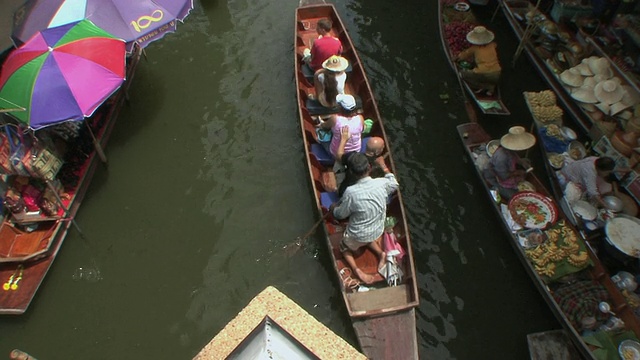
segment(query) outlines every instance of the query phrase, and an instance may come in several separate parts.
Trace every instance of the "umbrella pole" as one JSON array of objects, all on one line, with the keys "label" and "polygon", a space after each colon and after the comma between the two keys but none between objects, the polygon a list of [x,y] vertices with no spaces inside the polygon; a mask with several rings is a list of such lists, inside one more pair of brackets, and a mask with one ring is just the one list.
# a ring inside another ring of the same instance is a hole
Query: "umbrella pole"
[{"label": "umbrella pole", "polygon": [[[66,217],[69,211],[68,210],[64,205],[64,204],[58,193],[57,189],[55,189],[51,183],[51,181],[47,180],[46,183],[49,188],[53,193],[60,205],[64,211]],[[79,226],[73,217],[70,220],[82,238],[84,238],[84,235]]]},{"label": "umbrella pole", "polygon": [[102,147],[95,136],[89,124],[86,124],[89,133],[92,138],[94,146],[94,147],[100,158],[103,163],[107,163],[107,158],[102,148]]}]

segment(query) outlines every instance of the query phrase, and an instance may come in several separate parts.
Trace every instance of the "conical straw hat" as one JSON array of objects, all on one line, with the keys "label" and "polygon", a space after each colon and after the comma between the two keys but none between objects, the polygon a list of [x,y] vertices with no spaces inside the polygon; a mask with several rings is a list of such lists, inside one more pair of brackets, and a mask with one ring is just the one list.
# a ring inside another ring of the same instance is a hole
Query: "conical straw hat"
[{"label": "conical straw hat", "polygon": [[515,126],[510,128],[508,133],[501,138],[500,143],[504,148],[515,151],[525,150],[530,148],[536,143],[536,139],[534,135],[527,133],[524,127],[520,126]]},{"label": "conical straw hat", "polygon": [[585,103],[589,103],[594,104],[598,102],[598,101],[594,94],[594,89],[588,86],[582,86],[582,87],[574,89],[571,93],[572,98],[573,98],[578,101]]},{"label": "conical straw hat", "polygon": [[582,86],[584,79],[584,77],[580,74],[578,70],[573,68],[563,71],[560,75],[560,79],[567,85],[574,87],[578,87]]},{"label": "conical straw hat", "polygon": [[612,104],[620,101],[624,95],[624,91],[620,85],[616,80],[607,80],[598,83],[594,88],[594,94],[597,100],[608,104]]},{"label": "conical straw hat", "polygon": [[467,34],[466,38],[468,42],[474,45],[485,45],[490,43],[494,38],[494,34],[483,26],[476,26]]}]

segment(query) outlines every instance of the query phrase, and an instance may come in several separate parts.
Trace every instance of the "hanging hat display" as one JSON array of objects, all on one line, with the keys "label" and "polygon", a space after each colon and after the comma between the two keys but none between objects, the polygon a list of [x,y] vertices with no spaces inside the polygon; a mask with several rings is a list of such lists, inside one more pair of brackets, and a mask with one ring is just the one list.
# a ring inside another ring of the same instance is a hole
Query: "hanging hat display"
[{"label": "hanging hat display", "polygon": [[483,26],[476,26],[467,34],[466,38],[468,42],[474,45],[484,45],[488,44],[494,40],[494,34]]},{"label": "hanging hat display", "polygon": [[595,97],[594,92],[594,88],[592,88],[588,86],[582,86],[582,87],[574,89],[571,93],[572,98],[573,98],[578,101],[585,103],[589,103],[594,104],[598,102],[598,99]]},{"label": "hanging hat display", "polygon": [[624,90],[616,80],[608,80],[597,83],[594,89],[594,94],[597,100],[608,104],[612,104],[620,101],[624,95]]},{"label": "hanging hat display", "polygon": [[598,82],[596,80],[594,76],[588,76],[584,78],[583,85],[581,86],[587,87],[594,88],[595,86]]},{"label": "hanging hat display", "polygon": [[567,85],[574,87],[579,87],[583,85],[584,78],[579,72],[579,71],[574,68],[570,68],[570,69],[563,71],[560,75],[560,80]]},{"label": "hanging hat display", "polygon": [[514,126],[509,129],[509,132],[500,139],[500,145],[505,148],[511,150],[516,151],[525,150],[531,148],[536,142],[535,136],[527,132],[524,127],[520,126]]}]

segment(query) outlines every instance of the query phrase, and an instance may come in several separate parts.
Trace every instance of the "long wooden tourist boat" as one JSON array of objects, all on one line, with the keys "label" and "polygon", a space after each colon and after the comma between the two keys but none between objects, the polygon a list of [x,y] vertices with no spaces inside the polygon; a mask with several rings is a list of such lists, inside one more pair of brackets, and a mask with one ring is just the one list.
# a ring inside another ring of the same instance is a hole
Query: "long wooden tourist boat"
[{"label": "long wooden tourist boat", "polygon": [[[515,232],[503,215],[502,208],[509,205],[503,198],[496,201],[491,193],[491,188],[485,180],[480,169],[476,164],[476,160],[485,150],[484,148],[492,139],[478,123],[468,123],[457,126],[459,136],[470,159],[480,178],[483,187],[519,259],[547,304],[583,356],[595,359],[596,346],[587,344],[583,337],[580,322],[576,320],[575,315],[566,312],[567,306],[563,307],[561,303],[568,303],[570,299],[562,297],[570,287],[582,281],[591,284],[598,284],[603,289],[598,300],[592,304],[595,308],[584,309],[597,317],[599,321],[606,321],[598,309],[598,301],[608,301],[617,317],[624,321],[624,328],[614,332],[601,332],[602,335],[612,339],[612,345],[616,351],[623,334],[625,338],[637,338],[640,334],[640,325],[632,309],[628,304],[625,298],[612,281],[606,270],[591,249],[590,244],[584,241],[552,199],[542,183],[531,172],[526,179],[536,188],[533,196],[545,201],[550,209],[554,209],[557,214],[557,220],[543,228],[543,234],[551,239],[551,232],[560,229],[560,234],[572,234],[570,239],[575,239],[580,248],[572,256],[583,256],[583,250],[588,254],[588,262],[576,266],[565,275],[554,278],[550,274],[542,275],[543,269],[534,254],[538,249],[550,250],[550,239],[537,246],[530,245],[525,248],[526,243],[521,243],[521,236],[525,235],[527,230]],[[562,235],[556,244],[560,249],[567,245],[568,235]],[[560,263],[569,259],[570,255],[552,263],[559,269],[568,265]],[[581,302],[588,303],[586,298],[581,298]]]},{"label": "long wooden tourist boat", "polygon": [[[397,222],[393,230],[407,254],[403,263],[404,276],[401,283],[396,286],[387,286],[377,271],[378,260],[373,252],[366,250],[355,259],[359,267],[368,274],[376,274],[377,278],[370,291],[363,292],[351,290],[341,279],[341,271],[348,267],[338,247],[342,237],[342,226],[332,223],[326,215],[323,222],[325,238],[346,308],[351,318],[362,351],[370,359],[418,359],[416,330],[415,309],[419,302],[411,242],[401,194],[399,190],[392,198],[387,208],[387,215],[395,217]],[[351,69],[347,71],[346,93],[353,94],[358,100],[363,117],[374,121],[370,135],[385,139],[386,147],[384,153],[388,167],[395,173],[395,168],[378,108],[361,62],[343,23],[332,4],[315,4],[296,8],[294,43],[295,71],[300,124],[306,160],[314,196],[319,216],[327,213],[330,204],[337,199],[337,194],[325,191],[322,180],[322,174],[332,170],[333,159],[318,142],[313,117],[326,111],[308,99],[307,94],[314,92],[312,75],[302,60],[304,48],[311,48],[313,40],[317,37],[316,24],[319,19],[328,18],[333,22],[333,33],[341,40],[343,47],[343,56],[349,60]]]},{"label": "long wooden tourist boat", "polygon": [[[587,111],[587,105],[583,105],[572,97],[570,92],[560,80],[559,75],[565,70],[580,63],[584,59],[592,56],[601,57],[607,59],[614,76],[618,78],[623,86],[628,86],[631,91],[638,93],[638,85],[605,53],[592,39],[577,36],[562,24],[555,24],[566,39],[562,41],[565,45],[557,45],[562,51],[555,52],[545,50],[543,46],[539,46],[535,43],[536,37],[540,30],[540,25],[531,26],[527,30],[527,14],[537,16],[536,24],[544,24],[545,20],[553,22],[548,15],[540,12],[530,0],[500,0],[500,6],[506,18],[530,61],[556,94],[564,107],[585,133],[596,130],[594,126],[595,121],[607,117],[608,114],[603,115],[597,111]],[[567,49],[577,44],[581,50],[573,53]],[[596,136],[602,136],[601,131],[596,131]],[[565,61],[559,61],[563,56]],[[588,104],[591,109],[593,104]]]},{"label": "long wooden tourist boat", "polygon": [[[7,215],[0,226],[0,244],[20,244],[24,248],[32,248],[37,255],[21,262],[0,262],[0,282],[4,283],[0,290],[0,314],[23,314],[27,309],[56,257],[71,226],[74,218],[86,193],[97,166],[101,161],[97,151],[93,150],[79,168],[77,185],[72,189],[64,188],[70,198],[62,200],[68,212],[64,216],[55,218],[43,218],[39,215],[29,216],[17,216]],[[103,105],[96,112],[92,117],[85,120],[93,129],[96,139],[102,148],[106,145],[121,109],[126,99],[126,94],[134,75],[142,53],[137,46],[133,53],[127,60],[126,80],[122,87]],[[26,231],[14,225],[18,223],[34,223],[38,224],[34,231]],[[39,247],[47,247],[45,252],[38,251]]]},{"label": "long wooden tourist boat", "polygon": [[465,0],[458,1],[446,0],[438,0],[439,4],[439,13],[440,33],[444,51],[451,67],[458,77],[463,87],[462,91],[466,91],[467,96],[471,97],[480,110],[485,114],[498,115],[509,115],[510,113],[506,106],[503,102],[500,93],[500,86],[496,87],[496,92],[490,96],[485,93],[478,94],[465,82],[460,77],[460,67],[454,60],[455,56],[461,51],[471,46],[466,40],[466,34],[473,29],[474,26],[481,25],[473,14],[470,8],[470,4]]}]

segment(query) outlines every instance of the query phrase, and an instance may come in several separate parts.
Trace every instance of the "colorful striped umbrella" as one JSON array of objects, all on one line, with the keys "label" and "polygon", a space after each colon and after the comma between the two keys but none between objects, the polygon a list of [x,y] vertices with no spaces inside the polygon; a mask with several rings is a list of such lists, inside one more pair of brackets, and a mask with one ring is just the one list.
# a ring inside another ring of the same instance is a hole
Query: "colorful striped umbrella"
[{"label": "colorful striped umbrella", "polygon": [[113,36],[87,20],[44,30],[35,35],[24,45],[10,53],[0,71],[0,109],[24,108],[26,110],[8,112],[22,122],[34,129],[40,128],[68,120],[80,120],[90,115],[114,92],[120,87],[125,78],[125,41]]},{"label": "colorful striped umbrella", "polygon": [[58,26],[71,22],[86,19],[90,20],[103,29],[127,42],[127,51],[131,52],[134,44],[144,47],[151,42],[161,38],[168,32],[176,31],[177,21],[183,21],[193,7],[193,0],[29,0],[15,12],[12,36],[17,43],[26,42],[33,34],[46,28]]}]

